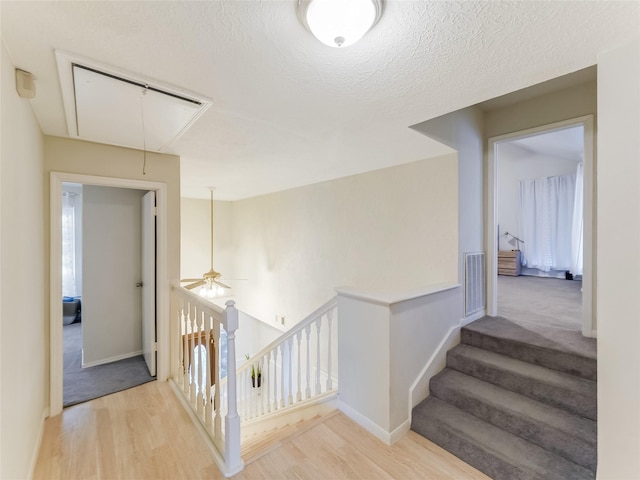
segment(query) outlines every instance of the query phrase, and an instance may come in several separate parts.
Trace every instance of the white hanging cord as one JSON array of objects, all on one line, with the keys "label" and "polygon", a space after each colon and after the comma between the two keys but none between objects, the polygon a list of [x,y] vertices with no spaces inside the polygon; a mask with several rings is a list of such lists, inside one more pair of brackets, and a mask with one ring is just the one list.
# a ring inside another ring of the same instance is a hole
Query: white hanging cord
[{"label": "white hanging cord", "polygon": [[146,175],[146,160],[147,162],[146,153],[146,138],[145,127],[143,107],[143,98],[147,93],[148,89],[148,85],[146,85],[142,92],[140,99],[140,106],[141,120],[143,139],[143,167],[142,171],[143,175]]}]

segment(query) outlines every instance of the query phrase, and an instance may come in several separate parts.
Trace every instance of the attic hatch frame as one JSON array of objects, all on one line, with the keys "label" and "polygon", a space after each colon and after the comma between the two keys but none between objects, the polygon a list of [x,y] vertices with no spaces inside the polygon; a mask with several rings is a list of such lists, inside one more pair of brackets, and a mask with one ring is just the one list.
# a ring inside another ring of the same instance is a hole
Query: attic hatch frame
[{"label": "attic hatch frame", "polygon": [[90,138],[81,136],[78,115],[78,108],[76,96],[76,88],[75,67],[108,78],[152,92],[199,107],[172,137],[162,142],[158,148],[150,148],[149,150],[161,153],[165,152],[172,145],[197,121],[212,104],[211,100],[193,92],[180,88],[167,85],[149,78],[102,64],[90,59],[59,50],[55,51],[66,122],[69,137],[73,138],[131,148],[147,150],[146,146],[134,145]]}]

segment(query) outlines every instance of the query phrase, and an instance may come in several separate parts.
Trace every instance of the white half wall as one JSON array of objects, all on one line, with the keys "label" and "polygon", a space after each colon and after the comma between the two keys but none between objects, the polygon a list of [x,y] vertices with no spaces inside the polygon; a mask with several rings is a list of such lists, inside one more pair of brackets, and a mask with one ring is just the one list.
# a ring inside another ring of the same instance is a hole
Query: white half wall
[{"label": "white half wall", "polygon": [[94,186],[88,185],[83,187],[83,264],[84,292],[82,304],[83,365],[94,365],[141,354],[142,349],[142,289],[135,286],[142,280],[141,265],[141,199],[146,192],[141,190]]},{"label": "white half wall", "polygon": [[48,403],[47,372],[48,339],[46,333],[45,296],[46,289],[44,273],[47,269],[45,262],[43,176],[44,140],[28,100],[19,98],[15,88],[15,70],[4,42],[0,39],[1,46],[0,109],[1,120],[0,137],[0,298],[0,479],[22,479],[31,477],[37,454]]},{"label": "white half wall", "polygon": [[459,341],[460,320],[456,315],[460,294],[460,286],[456,284],[430,286],[421,291],[413,291],[400,299],[347,288],[338,288],[338,334],[339,407],[344,413],[387,444],[392,444],[410,429],[412,407],[428,395],[428,383],[430,378],[444,368],[446,351]]},{"label": "white half wall", "polygon": [[640,364],[640,325],[637,300],[640,289],[640,172],[640,38],[615,50],[601,54],[598,58],[598,223],[597,228],[598,246],[597,312],[598,320],[598,479],[640,479]]}]

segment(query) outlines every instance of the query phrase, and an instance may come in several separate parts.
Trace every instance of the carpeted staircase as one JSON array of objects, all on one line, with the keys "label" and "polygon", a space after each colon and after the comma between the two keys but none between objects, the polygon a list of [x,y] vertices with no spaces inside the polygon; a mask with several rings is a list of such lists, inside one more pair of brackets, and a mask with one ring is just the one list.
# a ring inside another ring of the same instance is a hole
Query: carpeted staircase
[{"label": "carpeted staircase", "polygon": [[430,396],[413,409],[412,429],[497,480],[554,479],[563,480],[594,479],[597,460],[596,441],[596,357],[595,340],[582,337],[579,332],[515,323],[501,317],[485,317],[461,329],[461,343],[447,353],[447,367],[430,381]]}]

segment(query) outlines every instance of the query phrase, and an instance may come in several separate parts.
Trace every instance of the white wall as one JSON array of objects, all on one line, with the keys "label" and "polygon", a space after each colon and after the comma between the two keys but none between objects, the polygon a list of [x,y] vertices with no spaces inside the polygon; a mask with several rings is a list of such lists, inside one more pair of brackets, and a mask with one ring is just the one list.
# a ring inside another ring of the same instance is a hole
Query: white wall
[{"label": "white wall", "polygon": [[507,142],[498,144],[497,169],[497,191],[498,223],[500,228],[499,245],[499,250],[511,250],[517,248],[509,242],[510,238],[504,237],[504,232],[508,232],[522,239],[519,229],[518,215],[520,197],[519,182],[524,179],[530,179],[576,173],[578,160],[548,155],[540,155]]},{"label": "white wall", "polygon": [[390,365],[390,352],[391,340],[389,306],[339,295],[338,300],[339,319],[338,324],[338,343],[339,397],[341,408],[348,415],[383,440],[391,430],[390,397],[391,372]]},{"label": "white wall", "polygon": [[142,197],[146,192],[141,190],[91,186],[83,187],[83,228],[84,250],[83,277],[85,282],[82,303],[83,365],[93,365],[141,354],[142,348],[142,290],[134,285],[142,280],[141,265],[141,213]]},{"label": "white wall", "polygon": [[597,293],[598,335],[598,479],[640,479],[640,325],[637,299],[640,292],[640,179],[640,38],[629,44],[598,56],[598,158],[598,270]]},{"label": "white wall", "polygon": [[[169,282],[180,277],[180,160],[178,156],[146,152],[146,173],[142,172],[143,153],[137,150],[57,137],[44,136],[45,155],[44,164],[46,180],[44,184],[45,212],[45,242],[49,245],[50,227],[49,215],[50,205],[50,172],[65,172],[86,175],[162,183],[166,184],[166,216],[167,220],[166,229],[167,234],[166,257],[167,272],[165,278],[157,278],[157,288],[169,293]],[[179,338],[178,324],[170,324],[171,338]],[[177,357],[178,342],[171,342],[171,356]],[[48,347],[49,341],[49,324],[47,321],[44,328]],[[48,249],[45,255],[47,265],[50,260]],[[47,291],[50,289],[48,276],[45,281]],[[47,348],[46,357],[48,370],[49,366],[49,353]],[[48,319],[48,303],[45,307],[45,315]],[[159,363],[163,365],[163,357],[159,356]],[[161,334],[163,330],[162,324],[158,330]],[[164,320],[159,317],[158,322]]]},{"label": "white wall", "polygon": [[[421,123],[410,127],[417,131],[455,149],[458,153],[458,178],[457,182],[458,196],[458,206],[457,219],[459,236],[458,241],[457,264],[457,280],[460,284],[464,284],[464,254],[468,253],[484,251],[484,224],[483,141],[484,124],[482,111],[474,107],[469,107]],[[458,292],[459,297],[457,317],[462,319],[464,314],[463,289]]]},{"label": "white wall", "polygon": [[335,295],[335,286],[347,285],[384,292],[400,292],[431,284],[455,281],[457,277],[457,155],[448,155],[232,203],[233,244],[236,257],[232,274],[250,280],[237,283],[236,296],[238,308],[264,321],[275,322],[275,315],[285,315],[289,328]]},{"label": "white wall", "polygon": [[485,137],[485,147],[487,147],[489,138],[562,121],[596,113],[597,83],[593,81],[582,84],[503,107],[490,110],[485,113],[484,133]]},{"label": "white wall", "polygon": [[0,150],[0,282],[0,479],[22,479],[28,477],[33,466],[48,402],[46,355],[48,345],[44,327],[45,313],[45,248],[43,226],[43,137],[27,100],[19,98],[16,92],[14,68],[4,42],[0,41],[1,45]]}]

